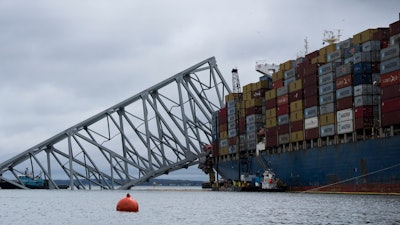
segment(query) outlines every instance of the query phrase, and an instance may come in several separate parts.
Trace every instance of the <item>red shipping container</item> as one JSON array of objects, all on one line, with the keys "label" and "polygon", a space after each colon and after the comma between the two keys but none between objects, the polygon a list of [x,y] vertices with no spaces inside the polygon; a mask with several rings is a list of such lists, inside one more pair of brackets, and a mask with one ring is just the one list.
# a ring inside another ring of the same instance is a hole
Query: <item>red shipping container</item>
[{"label": "red shipping container", "polygon": [[377,30],[373,35],[373,40],[378,40],[382,41],[385,40],[389,40],[390,37],[389,32],[389,28],[377,28]]},{"label": "red shipping container", "polygon": [[264,98],[265,96],[266,89],[257,89],[259,90],[252,91],[252,98]]},{"label": "red shipping container", "polygon": [[219,141],[215,141],[214,143],[213,141],[212,148],[213,146],[212,151],[212,155],[214,156],[218,156],[219,154]]},{"label": "red shipping container", "polygon": [[368,129],[373,127],[374,118],[372,117],[363,117],[361,118],[355,118],[355,129]]},{"label": "red shipping container", "polygon": [[352,108],[353,106],[353,97],[345,97],[347,98],[339,99],[336,101],[336,110],[339,111],[345,109]]},{"label": "red shipping container", "polygon": [[318,65],[316,64],[309,64],[305,66],[304,71],[304,77],[313,76],[318,76]]},{"label": "red shipping container", "polygon": [[287,95],[278,96],[277,99],[277,104],[278,106],[288,104],[288,95],[286,94]]},{"label": "red shipping container", "polygon": [[394,84],[396,85],[387,86],[382,88],[382,101],[385,100],[394,98],[399,97],[400,97],[400,84]]},{"label": "red shipping container", "polygon": [[354,113],[355,118],[372,117],[373,117],[373,106],[360,106],[355,108]]},{"label": "red shipping container", "polygon": [[311,64],[311,60],[314,58],[319,56],[319,50],[316,50],[316,51],[309,53],[306,55],[305,56],[305,62],[309,62],[307,63]]},{"label": "red shipping container", "polygon": [[308,108],[313,106],[317,106],[319,101],[318,99],[318,95],[315,95],[304,99],[304,108]]},{"label": "red shipping container", "polygon": [[304,98],[307,98],[318,94],[318,87],[315,83],[315,85],[311,85],[306,87],[304,87],[303,94]]},{"label": "red shipping container", "polygon": [[220,109],[219,112],[219,117],[221,121],[221,118],[225,118],[226,121],[227,115],[227,107],[224,107]]},{"label": "red shipping container", "polygon": [[289,93],[289,102],[293,102],[299,100],[303,98],[303,90],[301,90],[303,89],[299,90],[295,92]]},{"label": "red shipping container", "polygon": [[396,111],[393,112],[385,113],[382,114],[381,126],[384,127],[390,126],[392,125],[396,125],[400,124],[400,112]]},{"label": "red shipping container", "polygon": [[341,77],[336,78],[336,89],[339,89],[353,85],[352,84],[352,76],[353,75],[349,74]]},{"label": "red shipping container", "polygon": [[283,124],[285,125],[280,125],[277,127],[278,133],[278,135],[286,134],[289,133],[289,124]]},{"label": "red shipping container", "polygon": [[274,108],[277,106],[275,97],[274,99],[266,100],[266,110]]},{"label": "red shipping container", "polygon": [[228,144],[229,146],[236,145],[237,141],[237,137],[230,137],[232,138],[228,138]]},{"label": "red shipping container", "polygon": [[389,35],[392,36],[393,36],[400,33],[400,20],[398,21],[393,23],[389,25],[389,30],[390,28]]},{"label": "red shipping container", "polygon": [[385,87],[393,85],[398,84],[400,83],[400,70],[399,70],[384,74],[381,75],[381,87]]},{"label": "red shipping container", "polygon": [[276,136],[277,134],[277,127],[270,127],[272,128],[267,128],[266,133],[267,138],[269,136]]},{"label": "red shipping container", "polygon": [[389,46],[390,42],[389,40],[382,40],[381,43],[381,49],[387,48]]},{"label": "red shipping container", "polygon": [[223,132],[228,130],[227,127],[228,129],[227,123],[221,123],[220,126],[220,132]]},{"label": "red shipping container", "polygon": [[397,97],[397,98],[385,100],[382,103],[381,112],[384,113],[396,111],[399,113],[400,113],[400,97]]},{"label": "red shipping container", "polygon": [[239,128],[238,126],[239,130],[239,134],[243,134],[246,133],[246,117],[242,117],[240,118],[239,119]]},{"label": "red shipping container", "polygon": [[371,72],[374,73],[380,73],[380,63],[378,62],[371,62]]},{"label": "red shipping container", "polygon": [[318,138],[319,136],[319,127],[315,128],[305,130],[305,140],[309,140]]},{"label": "red shipping container", "polygon": [[318,77],[316,73],[315,75],[311,76],[304,77],[303,80],[303,87],[308,87],[313,85],[317,86],[315,85],[318,85]]},{"label": "red shipping container", "polygon": [[273,83],[273,88],[275,89],[279,89],[277,88],[283,87],[284,83],[283,80],[278,80],[274,82]]},{"label": "red shipping container", "polygon": [[274,147],[278,146],[278,143],[277,136],[267,136],[266,141],[266,147]]},{"label": "red shipping container", "polygon": [[253,107],[247,108],[246,111],[246,115],[257,114],[262,114],[263,112],[263,108],[260,106],[255,106]]},{"label": "red shipping container", "polygon": [[296,131],[300,131],[303,130],[304,121],[302,120],[298,120],[300,121],[291,122],[291,130],[292,132]]},{"label": "red shipping container", "polygon": [[279,106],[277,108],[277,114],[278,116],[286,114],[290,113],[289,112],[289,105],[287,104]]}]

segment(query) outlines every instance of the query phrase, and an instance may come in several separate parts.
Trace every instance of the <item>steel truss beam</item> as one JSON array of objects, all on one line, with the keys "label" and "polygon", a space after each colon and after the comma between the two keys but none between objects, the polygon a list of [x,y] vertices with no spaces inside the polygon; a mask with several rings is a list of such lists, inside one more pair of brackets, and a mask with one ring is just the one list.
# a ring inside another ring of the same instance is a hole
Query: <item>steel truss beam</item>
[{"label": "steel truss beam", "polygon": [[212,113],[222,107],[224,103],[224,96],[231,91],[217,67],[216,61],[213,56],[139,93],[64,131],[0,164],[0,179],[22,188],[27,188],[20,182],[19,177],[24,168],[31,167],[33,171],[41,171],[42,175],[49,183],[49,189],[59,189],[56,179],[69,180],[71,189],[90,189],[94,186],[98,186],[103,189],[127,189],[150,179],[179,169],[198,164],[201,158],[209,153],[202,150],[204,145],[212,142],[211,133]]}]

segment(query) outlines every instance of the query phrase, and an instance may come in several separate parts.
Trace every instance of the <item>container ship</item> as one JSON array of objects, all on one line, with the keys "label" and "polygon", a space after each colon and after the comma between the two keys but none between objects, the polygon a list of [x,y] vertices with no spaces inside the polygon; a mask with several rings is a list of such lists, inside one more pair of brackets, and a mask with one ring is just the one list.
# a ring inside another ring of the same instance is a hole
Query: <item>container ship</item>
[{"label": "container ship", "polygon": [[[245,85],[225,96],[225,107],[214,113],[212,123],[212,153],[210,159],[219,179],[235,181],[243,181],[262,175],[267,168],[273,170],[278,178],[286,185],[288,191],[306,191],[380,193],[400,193],[400,27],[400,19],[386,27],[373,28],[363,31],[344,41],[339,41],[332,38],[325,47],[307,54],[303,57],[287,61],[278,65],[256,64],[256,71],[263,73],[258,82]],[[237,70],[233,70],[233,77],[237,76]]]}]

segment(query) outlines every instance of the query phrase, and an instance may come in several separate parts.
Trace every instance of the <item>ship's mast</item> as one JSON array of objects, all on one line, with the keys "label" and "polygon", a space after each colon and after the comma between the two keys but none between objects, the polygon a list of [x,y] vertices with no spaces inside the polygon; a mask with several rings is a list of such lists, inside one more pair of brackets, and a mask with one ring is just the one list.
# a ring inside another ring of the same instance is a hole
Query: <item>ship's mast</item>
[{"label": "ship's mast", "polygon": [[323,39],[322,40],[324,41],[323,44],[327,43],[330,44],[328,45],[333,44],[339,41],[340,41],[341,33],[340,35],[341,30],[339,29],[337,29],[337,34],[335,35],[334,31],[329,30],[325,30],[323,35]]},{"label": "ship's mast", "polygon": [[233,93],[239,93],[241,92],[241,88],[239,78],[238,71],[235,67],[233,70],[232,68],[232,88]]}]

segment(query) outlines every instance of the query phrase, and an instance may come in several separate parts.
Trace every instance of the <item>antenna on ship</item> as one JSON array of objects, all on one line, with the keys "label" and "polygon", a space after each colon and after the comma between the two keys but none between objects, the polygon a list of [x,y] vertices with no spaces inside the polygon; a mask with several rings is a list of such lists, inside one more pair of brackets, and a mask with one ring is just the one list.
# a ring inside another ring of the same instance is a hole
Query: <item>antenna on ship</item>
[{"label": "antenna on ship", "polygon": [[337,29],[337,34],[335,35],[333,31],[329,30],[325,30],[323,36],[323,46],[325,43],[332,44],[333,44],[339,41],[341,36],[340,32],[342,31],[339,29]]},{"label": "antenna on ship", "polygon": [[309,54],[308,53],[309,48],[308,50],[309,47],[308,46],[308,41],[307,36],[304,40],[305,44],[304,48],[305,46],[305,55]]},{"label": "antenna on ship", "polygon": [[239,78],[238,71],[235,67],[233,70],[232,68],[232,83],[233,93],[239,93],[241,92],[241,88]]}]

